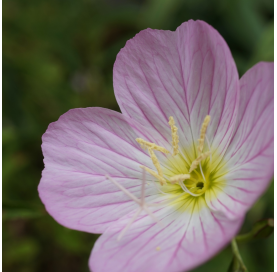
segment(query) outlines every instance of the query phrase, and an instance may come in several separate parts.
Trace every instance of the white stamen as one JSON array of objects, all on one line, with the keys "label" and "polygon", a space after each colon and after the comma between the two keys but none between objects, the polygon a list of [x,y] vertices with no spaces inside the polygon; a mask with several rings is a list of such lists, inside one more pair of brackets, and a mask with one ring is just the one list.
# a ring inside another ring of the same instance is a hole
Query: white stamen
[{"label": "white stamen", "polygon": [[125,188],[113,179],[108,175],[106,175],[106,178],[110,180],[113,183],[120,189],[128,196],[137,203],[140,204],[141,201],[135,196],[131,193]]},{"label": "white stamen", "polygon": [[141,205],[144,205],[145,199],[145,191],[146,175],[146,170],[144,169],[142,173],[142,179],[141,194]]},{"label": "white stamen", "polygon": [[179,184],[185,192],[186,192],[193,196],[199,196],[202,194],[195,194],[190,191],[189,190],[183,182],[179,182]]},{"label": "white stamen", "polygon": [[139,215],[141,213],[142,209],[141,208],[137,210],[137,211],[132,218],[125,227],[120,233],[117,239],[119,241],[124,235],[130,227],[131,225],[136,219]]},{"label": "white stamen", "polygon": [[200,161],[199,166],[203,179],[205,180],[203,181],[207,181],[205,179],[205,177],[203,173],[201,162]]},{"label": "white stamen", "polygon": [[147,213],[153,220],[155,222],[158,224],[160,224],[160,222],[153,213],[149,210],[147,206],[144,206],[144,209]]},{"label": "white stamen", "polygon": [[148,206],[145,202],[145,189],[146,177],[145,179],[146,174],[146,170],[144,168],[143,170],[142,179],[141,194],[141,198],[140,200],[134,195],[116,181],[108,175],[106,175],[106,178],[110,180],[113,183],[120,189],[128,196],[137,203],[140,207],[133,217],[132,218],[128,223],[126,227],[123,229],[119,235],[117,240],[119,241],[123,236],[129,228],[133,222],[134,222],[141,212],[143,210],[157,223],[159,222],[157,218],[154,215],[148,208],[147,206]]}]

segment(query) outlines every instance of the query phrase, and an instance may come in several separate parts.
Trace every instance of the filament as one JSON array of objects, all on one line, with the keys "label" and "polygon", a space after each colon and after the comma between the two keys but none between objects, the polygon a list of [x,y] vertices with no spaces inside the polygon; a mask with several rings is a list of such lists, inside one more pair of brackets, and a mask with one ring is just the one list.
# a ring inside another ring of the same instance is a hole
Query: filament
[{"label": "filament", "polygon": [[190,191],[189,190],[184,183],[179,182],[179,184],[185,192],[186,192],[193,196],[199,196],[202,194],[195,194]]},{"label": "filament", "polygon": [[120,241],[120,240],[124,235],[130,227],[135,220],[136,220],[140,213],[141,213],[142,209],[141,208],[137,210],[137,211],[132,218],[121,232],[118,237],[117,240]]},{"label": "filament", "polygon": [[203,181],[206,181],[202,168],[201,162],[200,161],[199,166],[203,179],[205,180]]}]

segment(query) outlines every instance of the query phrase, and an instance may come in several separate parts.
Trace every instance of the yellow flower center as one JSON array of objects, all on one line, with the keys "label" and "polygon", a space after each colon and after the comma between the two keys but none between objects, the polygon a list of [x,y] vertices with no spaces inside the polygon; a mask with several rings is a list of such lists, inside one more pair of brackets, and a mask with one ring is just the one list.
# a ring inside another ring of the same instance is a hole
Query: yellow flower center
[{"label": "yellow flower center", "polygon": [[[149,207],[171,204],[177,212],[190,214],[197,213],[201,211],[203,207],[207,207],[207,202],[218,195],[225,185],[224,175],[226,174],[226,168],[223,164],[217,169],[216,160],[212,163],[212,155],[217,156],[216,150],[212,150],[209,142],[206,133],[210,120],[210,116],[206,116],[200,130],[200,136],[197,142],[185,147],[179,147],[179,142],[178,129],[175,125],[174,117],[169,117],[169,125],[171,129],[172,145],[172,154],[165,148],[154,143],[148,142],[138,137],[136,141],[140,144],[142,148],[148,150],[149,155],[156,170],[155,171],[145,166],[140,166],[143,170],[143,175],[141,191],[141,199],[139,199],[125,188],[119,183],[108,175],[106,177],[139,205],[139,208],[119,235],[117,240],[120,240],[142,211],[145,211],[157,224],[159,220],[154,213],[152,213]],[[145,177],[146,171],[156,179],[153,182],[159,192],[169,197],[158,197],[154,203],[147,204],[145,200],[145,187],[146,179]],[[164,153],[161,164],[156,154],[158,152]],[[156,250],[159,251],[161,247],[157,247]]]},{"label": "yellow flower center", "polygon": [[[140,144],[142,148],[147,149],[156,171],[153,170],[144,166],[140,167],[144,169],[158,181],[160,185],[155,184],[157,188],[161,193],[173,195],[186,195],[185,198],[190,197],[201,197],[206,191],[211,189],[211,185],[215,183],[214,174],[209,172],[212,167],[212,150],[207,138],[206,133],[210,120],[210,116],[206,116],[200,130],[200,135],[197,143],[193,143],[191,147],[180,149],[179,144],[178,129],[175,125],[174,117],[169,117],[169,125],[171,129],[172,143],[172,154],[166,149],[153,143],[148,142],[138,137],[136,141]],[[156,152],[161,152],[167,155],[167,161],[162,163],[168,167],[162,167],[155,153]],[[194,154],[184,159],[183,154]],[[216,154],[216,150],[213,150],[213,154]],[[219,184],[222,184],[222,178]]]}]

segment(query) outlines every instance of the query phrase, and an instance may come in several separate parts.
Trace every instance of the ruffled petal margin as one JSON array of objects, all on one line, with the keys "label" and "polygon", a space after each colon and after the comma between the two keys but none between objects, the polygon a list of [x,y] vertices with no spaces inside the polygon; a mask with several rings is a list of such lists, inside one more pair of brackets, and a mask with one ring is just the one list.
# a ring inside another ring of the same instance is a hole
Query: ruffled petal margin
[{"label": "ruffled petal margin", "polygon": [[[227,244],[237,232],[242,223],[242,219],[231,221],[214,213],[206,206],[204,198],[201,197],[196,201],[189,202],[185,201],[180,202],[180,206],[176,210],[176,206],[166,207],[153,212],[160,220],[160,224],[154,224],[148,216],[142,216],[133,224],[131,228],[121,240],[117,242],[117,238],[121,230],[126,226],[132,215],[131,214],[121,219],[106,230],[106,231],[97,241],[92,251],[89,263],[91,271],[104,272],[104,271],[123,272],[164,272],[169,271],[174,272],[187,271],[199,265],[209,259]],[[181,208],[187,204],[185,211]]]},{"label": "ruffled petal margin", "polygon": [[[261,62],[256,65],[246,72],[240,81],[241,90],[240,95],[240,103],[237,126],[233,137],[222,162],[218,165],[217,174],[219,176],[217,185],[220,193],[215,196],[215,191],[209,190],[206,194],[206,201],[212,208],[222,211],[231,218],[241,216],[248,210],[268,186],[273,176],[274,142],[274,69],[273,63],[269,63]],[[227,173],[224,177],[223,183],[220,177],[227,169]]]},{"label": "ruffled petal margin", "polygon": [[[143,137],[147,140],[154,141],[145,129],[121,114],[110,110],[99,108],[86,108],[84,109],[73,109],[61,116],[57,122],[51,123],[42,138],[43,142],[42,147],[44,158],[45,168],[42,173],[42,177],[38,188],[40,197],[47,210],[60,224],[73,229],[96,233],[102,233],[111,224],[134,209],[137,205],[104,176],[108,174],[135,195],[140,197],[141,177],[142,173],[140,165],[151,167],[152,163],[147,153],[143,151],[135,140],[138,137]],[[157,192],[149,187],[146,196],[152,195],[154,198]]]},{"label": "ruffled petal margin", "polygon": [[195,143],[199,137],[201,125],[206,115],[211,115],[211,123],[208,129],[207,135],[219,155],[223,154],[226,149],[231,138],[235,124],[238,106],[239,84],[237,69],[227,44],[217,31],[203,21],[191,21],[182,24],[175,32],[168,31],[147,29],[142,31],[126,43],[125,47],[118,53],[114,68],[114,86],[116,98],[123,114],[133,118],[145,126],[149,126],[156,130],[164,140],[163,146],[170,141],[171,137],[167,122],[169,116],[173,116],[179,129],[180,145],[185,149]]}]

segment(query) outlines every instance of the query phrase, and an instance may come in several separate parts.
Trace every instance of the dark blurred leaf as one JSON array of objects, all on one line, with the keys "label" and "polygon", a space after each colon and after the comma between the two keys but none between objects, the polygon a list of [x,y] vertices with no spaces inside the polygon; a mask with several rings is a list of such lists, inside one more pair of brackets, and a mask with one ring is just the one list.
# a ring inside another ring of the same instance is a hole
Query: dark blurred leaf
[{"label": "dark blurred leaf", "polygon": [[272,21],[264,30],[264,31],[255,48],[251,62],[252,65],[259,61],[274,61],[274,24]]},{"label": "dark blurred leaf", "polygon": [[39,252],[39,247],[37,242],[33,239],[30,239],[27,238],[23,239],[17,239],[17,241],[10,241],[9,245],[7,245],[4,249],[4,264],[14,264],[12,265],[19,264],[29,266],[29,271],[34,271],[31,267],[35,266],[37,255]]},{"label": "dark blurred leaf", "polygon": [[263,239],[268,237],[273,233],[274,227],[274,220],[270,218],[271,219],[264,219],[259,221],[254,224],[252,230],[248,233],[241,235],[237,236],[236,239],[237,242],[248,242],[255,239]]},{"label": "dark blurred leaf", "polygon": [[266,220],[262,220],[256,223],[253,228],[253,235],[255,239],[262,239],[267,238],[273,233],[274,227],[274,220],[272,219],[264,219]]},{"label": "dark blurred leaf", "polygon": [[37,211],[35,211],[24,209],[3,209],[2,212],[2,220],[19,219],[35,218],[45,215],[45,213]]}]

